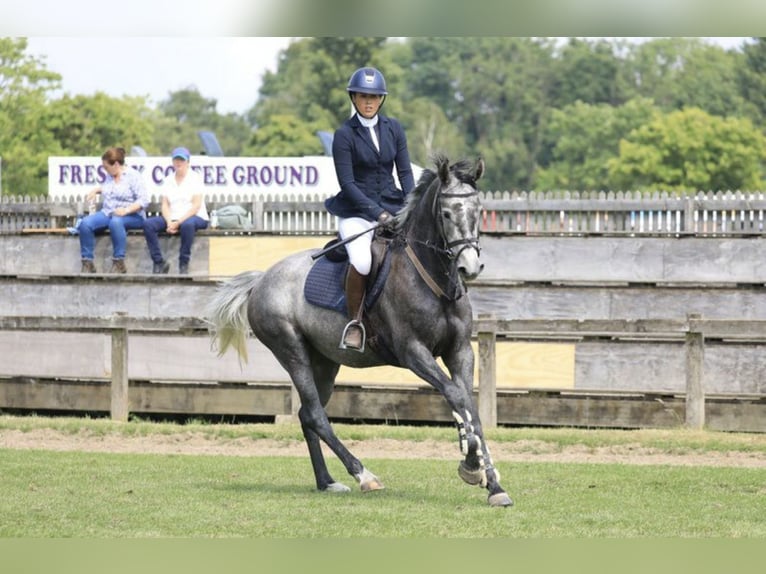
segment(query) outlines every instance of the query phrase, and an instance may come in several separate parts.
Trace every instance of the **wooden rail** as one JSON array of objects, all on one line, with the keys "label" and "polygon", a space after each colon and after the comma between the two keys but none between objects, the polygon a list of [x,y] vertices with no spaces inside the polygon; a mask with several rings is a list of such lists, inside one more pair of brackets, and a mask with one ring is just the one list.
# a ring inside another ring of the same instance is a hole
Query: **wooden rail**
[{"label": "wooden rail", "polygon": [[129,345],[128,340],[129,331],[142,333],[191,335],[195,333],[200,334],[207,331],[207,324],[199,319],[179,318],[142,318],[130,317],[125,313],[116,313],[110,317],[91,318],[87,317],[44,317],[30,316],[0,317],[0,330],[59,331],[93,332],[109,334],[111,338],[111,389],[110,412],[112,420],[127,421],[129,413],[128,405],[129,387],[128,358]]},{"label": "wooden rail", "polygon": [[[474,335],[478,343],[478,407],[483,424],[489,428],[497,426],[496,343],[499,337],[510,339],[561,339],[610,338],[617,339],[676,340],[684,344],[686,361],[685,426],[698,429],[705,427],[705,390],[703,386],[703,363],[705,338],[726,341],[766,342],[766,320],[706,320],[697,315],[690,315],[684,320],[546,320],[542,319],[520,320],[504,320],[481,314],[474,322]],[[111,391],[110,414],[114,420],[127,421],[129,380],[128,365],[129,333],[150,334],[170,334],[184,336],[201,336],[207,334],[207,322],[192,318],[159,318],[131,317],[124,313],[117,313],[111,316],[95,318],[73,317],[0,316],[0,330],[59,331],[98,332],[111,335]],[[293,390],[288,411],[294,417],[297,412],[297,395]]]},{"label": "wooden rail", "polygon": [[766,342],[766,320],[707,320],[696,314],[689,314],[685,320],[662,319],[620,320],[605,320],[527,319],[501,320],[488,315],[480,315],[474,323],[474,330],[479,344],[479,413],[483,423],[490,428],[497,425],[495,353],[497,336],[502,336],[509,339],[552,338],[565,338],[574,340],[590,337],[625,339],[669,340],[676,339],[684,342],[686,371],[685,392],[686,408],[685,423],[689,428],[700,429],[705,426],[705,394],[703,379],[704,342],[706,338],[733,341]]}]

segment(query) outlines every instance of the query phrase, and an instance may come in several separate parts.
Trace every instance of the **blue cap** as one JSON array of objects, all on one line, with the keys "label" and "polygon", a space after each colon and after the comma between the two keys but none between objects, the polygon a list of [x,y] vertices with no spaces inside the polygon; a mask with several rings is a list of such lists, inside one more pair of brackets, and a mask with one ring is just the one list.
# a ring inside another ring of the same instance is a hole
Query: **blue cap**
[{"label": "blue cap", "polygon": [[171,157],[173,159],[179,158],[185,161],[190,161],[190,153],[188,149],[184,147],[178,147],[173,150]]}]

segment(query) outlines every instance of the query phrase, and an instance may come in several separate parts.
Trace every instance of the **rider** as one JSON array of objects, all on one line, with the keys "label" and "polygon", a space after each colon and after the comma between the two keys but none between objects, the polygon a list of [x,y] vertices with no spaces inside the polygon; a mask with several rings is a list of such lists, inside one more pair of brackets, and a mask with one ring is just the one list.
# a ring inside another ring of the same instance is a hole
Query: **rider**
[{"label": "rider", "polygon": [[[386,82],[381,72],[374,67],[363,67],[352,73],[346,88],[352,104],[352,115],[335,131],[332,148],[335,169],[341,191],[324,201],[327,210],[338,218],[339,236],[343,239],[361,233],[358,238],[345,244],[350,263],[345,282],[347,309],[350,322],[346,325],[341,339],[340,348],[364,351],[366,334],[361,321],[367,277],[371,269],[371,256],[372,229],[378,224],[387,225],[403,206],[407,195],[411,192],[415,184],[404,130],[397,120],[379,113],[387,95]],[[395,165],[401,188],[397,188],[392,172]]]}]

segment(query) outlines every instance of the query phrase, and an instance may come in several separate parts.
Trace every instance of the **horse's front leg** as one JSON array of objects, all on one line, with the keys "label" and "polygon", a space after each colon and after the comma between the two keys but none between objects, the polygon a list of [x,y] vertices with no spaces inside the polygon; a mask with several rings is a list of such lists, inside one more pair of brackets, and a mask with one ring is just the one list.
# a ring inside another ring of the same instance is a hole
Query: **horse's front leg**
[{"label": "horse's front leg", "polygon": [[408,367],[440,392],[445,398],[451,408],[458,427],[461,452],[465,455],[465,460],[460,462],[459,475],[467,482],[488,488],[489,494],[489,504],[493,506],[511,506],[513,502],[499,484],[499,474],[492,463],[483,435],[480,421],[473,404],[472,386],[474,357],[470,345],[463,345],[455,352],[442,356],[453,378],[447,376],[427,349],[417,345],[410,349]]},{"label": "horse's front leg", "polygon": [[466,483],[487,488],[489,492],[488,503],[493,506],[509,506],[514,503],[500,485],[500,473],[493,463],[489,449],[485,439],[481,423],[473,401],[473,374],[474,356],[471,347],[466,345],[444,359],[452,378],[453,383],[464,390],[465,400],[461,408],[454,408],[452,413],[456,423],[461,451],[466,457],[459,463],[458,474]]}]

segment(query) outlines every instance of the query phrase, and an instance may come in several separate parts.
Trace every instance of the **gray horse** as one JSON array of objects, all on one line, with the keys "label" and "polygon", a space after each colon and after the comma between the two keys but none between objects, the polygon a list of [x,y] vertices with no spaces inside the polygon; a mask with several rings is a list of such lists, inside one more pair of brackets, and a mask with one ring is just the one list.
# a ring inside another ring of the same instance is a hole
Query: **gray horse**
[{"label": "gray horse", "polygon": [[[317,249],[300,252],[283,259],[264,272],[244,272],[219,285],[208,312],[212,340],[221,356],[232,346],[245,361],[247,357],[245,342],[249,329],[270,350],[290,376],[300,398],[299,417],[319,491],[344,492],[351,490],[329,474],[319,441],[325,442],[365,492],[382,489],[384,484],[349,451],[335,434],[324,409],[331,397],[340,364],[360,368],[389,364],[409,369],[439,391],[448,402],[456,422],[463,459],[458,466],[459,476],[467,483],[487,488],[490,506],[511,506],[513,502],[500,485],[498,470],[493,466],[473,397],[474,354],[471,346],[472,312],[463,281],[473,279],[484,269],[480,259],[479,232],[481,206],[476,184],[484,169],[484,161],[449,163],[445,157],[435,157],[435,170],[426,169],[389,232],[387,255],[387,277],[373,305],[364,311],[369,343],[362,353],[337,348],[346,320],[345,312],[323,308],[307,301],[303,286],[318,254]],[[435,358],[440,357],[450,373],[449,377],[440,367]]]}]

